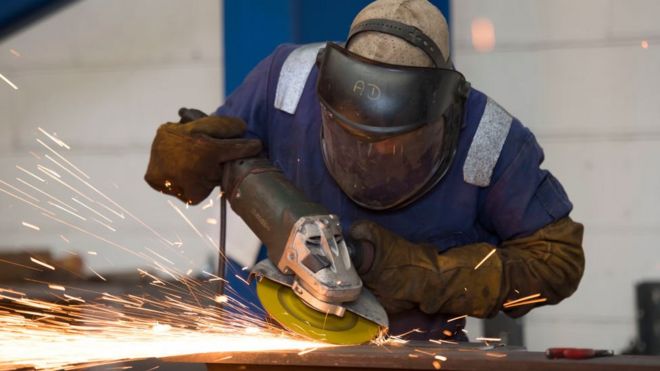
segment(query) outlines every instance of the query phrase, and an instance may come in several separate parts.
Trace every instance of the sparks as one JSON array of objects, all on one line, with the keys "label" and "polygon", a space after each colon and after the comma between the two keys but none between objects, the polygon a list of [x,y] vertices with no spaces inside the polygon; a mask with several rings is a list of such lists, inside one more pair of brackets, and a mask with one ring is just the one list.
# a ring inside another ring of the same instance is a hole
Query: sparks
[{"label": "sparks", "polygon": [[247,334],[256,334],[261,332],[261,330],[259,328],[253,326],[245,328],[244,333]]},{"label": "sparks", "polygon": [[214,203],[212,198],[210,198],[208,203],[202,206],[202,210],[206,210],[207,209],[213,207],[213,205]]},{"label": "sparks", "polygon": [[129,360],[149,358],[159,358],[184,354],[245,351],[250,352],[297,349],[303,352],[329,346],[324,344],[287,337],[272,333],[268,335],[260,335],[257,342],[254,336],[232,334],[231,328],[201,329],[185,329],[166,324],[157,324],[150,327],[138,323],[130,323],[136,328],[131,328],[119,321],[99,321],[95,324],[91,323],[86,326],[68,326],[57,320],[46,326],[38,326],[20,316],[4,316],[2,320],[3,334],[3,348],[0,352],[0,364],[6,368],[11,366],[23,368],[27,365],[39,369],[69,369],[72,364],[80,365],[89,364],[103,365],[122,360]]},{"label": "sparks", "polygon": [[[200,238],[204,239],[203,235],[202,234],[195,226],[178,207],[171,202],[171,200],[167,200],[168,203],[177,213],[193,230]],[[218,251],[218,250],[217,246],[213,244],[212,240],[210,244],[210,245],[214,250]]]},{"label": "sparks", "polygon": [[517,304],[517,303],[533,299],[540,297],[541,294],[540,293],[536,293],[525,297],[510,301],[504,303],[503,305],[505,308],[512,305]]},{"label": "sparks", "polygon": [[92,212],[103,219],[109,223],[113,223],[113,221],[109,218],[99,212],[81,201],[74,197],[72,197],[72,200],[76,203],[83,207]]},{"label": "sparks", "polygon": [[[70,147],[64,142],[60,139],[55,136],[50,134],[40,127],[38,127],[38,130],[58,145],[67,149],[68,150],[70,150]],[[46,147],[58,156],[64,160],[64,158],[59,155],[59,154],[48,147]],[[73,167],[77,169],[77,168],[67,161],[65,160],[68,164],[72,165]]]},{"label": "sparks", "polygon": [[249,282],[239,275],[237,274],[235,274],[235,277],[244,283],[244,284],[249,286],[250,285]]},{"label": "sparks", "polygon": [[496,252],[496,248],[494,248],[474,267],[474,270],[476,270],[489,258]]},{"label": "sparks", "polygon": [[36,187],[20,178],[17,177],[16,180],[32,189],[58,203],[66,207],[70,210],[76,211],[78,210],[48,193]]},{"label": "sparks", "polygon": [[92,273],[93,273],[103,281],[108,281],[105,278],[93,269],[90,267],[88,267]]},{"label": "sparks", "polygon": [[421,349],[414,349],[414,351],[419,353],[427,355],[432,357],[436,355],[433,353],[428,352],[420,350]]},{"label": "sparks", "polygon": [[51,270],[55,270],[55,267],[52,266],[46,263],[34,258],[35,257],[31,257],[30,260],[35,263]]},{"label": "sparks", "polygon": [[10,188],[14,191],[33,201],[38,203],[39,201],[38,199],[32,196],[9,184],[1,180],[0,179],[0,184],[2,184]]},{"label": "sparks", "polygon": [[318,347],[314,347],[314,348],[305,349],[305,350],[299,352],[298,355],[301,356],[314,351],[318,349]]},{"label": "sparks", "polygon": [[160,259],[170,264],[171,265],[175,265],[175,263],[171,260],[166,258],[162,255],[147,247],[145,247],[145,249]]},{"label": "sparks", "polygon": [[[43,204],[37,198],[7,183],[1,183],[0,191],[40,211],[42,215],[66,228],[69,233],[79,232],[148,262],[154,275],[138,268],[139,276],[148,278],[159,293],[158,298],[147,295],[121,295],[114,292],[93,292],[89,290],[26,278],[30,282],[46,285],[55,302],[30,298],[27,294],[0,287],[0,300],[14,304],[3,306],[0,313],[0,369],[28,368],[45,369],[67,369],[105,365],[118,361],[211,352],[297,350],[303,354],[331,345],[303,340],[297,334],[285,332],[255,316],[245,305],[225,295],[217,295],[215,285],[207,285],[208,281],[227,280],[202,270],[210,279],[197,280],[191,277],[192,268],[181,274],[168,254],[142,245],[142,250],[133,250],[87,228],[95,222],[113,231],[112,219],[104,215],[106,210],[122,219],[130,218],[154,234],[167,249],[180,255],[183,241],[171,242],[86,181],[87,175],[43,141],[38,141],[49,152],[42,157],[32,154],[39,161],[49,161],[57,167],[49,168],[38,162],[39,176],[21,167],[16,168],[44,185],[60,185],[74,193],[69,195],[78,209],[25,181],[17,178],[19,182],[47,198]],[[170,204],[205,243],[215,244],[212,238],[202,235],[179,208]],[[40,132],[61,147],[70,148],[55,135],[39,128]],[[55,270],[54,266],[31,256],[30,261],[41,268]],[[62,217],[65,213],[78,218],[75,225]],[[103,281],[107,280],[90,266],[85,267]],[[79,189],[75,181],[70,183],[69,175],[87,187]],[[40,230],[37,226],[23,221],[25,228]],[[43,271],[37,267],[25,265],[24,270]],[[83,249],[88,255],[97,256],[96,251]],[[65,243],[71,242],[64,234],[58,234]],[[113,254],[99,254],[112,265],[106,257]],[[235,291],[228,285],[224,288],[229,292]],[[91,216],[86,211],[94,213],[98,219]],[[43,207],[53,208],[57,214]]]},{"label": "sparks", "polygon": [[67,294],[64,294],[64,296],[65,298],[70,300],[75,301],[82,303],[85,303],[85,300],[81,298],[72,296]]},{"label": "sparks", "polygon": [[460,343],[453,341],[439,339],[437,340],[433,339],[429,339],[429,343],[430,342],[442,345],[442,344],[448,344],[457,345]]},{"label": "sparks", "polygon": [[[29,269],[34,271],[41,272],[41,270],[33,267],[28,266],[14,262],[8,260],[0,259],[0,262],[6,264],[8,264],[16,266],[23,268]],[[12,290],[4,289],[0,288],[0,291],[10,291]]]},{"label": "sparks", "polygon": [[48,204],[61,210],[83,221],[86,221],[87,219],[76,213],[67,209],[67,208],[61,206],[52,202],[53,201],[48,201]]},{"label": "sparks", "polygon": [[539,303],[542,303],[547,301],[547,298],[541,298],[537,299],[519,302],[514,304],[511,304],[505,307],[507,309],[514,307],[528,305]]},{"label": "sparks", "polygon": [[448,323],[454,321],[468,317],[466,313],[465,315],[463,315],[449,319],[447,321]]},{"label": "sparks", "polygon": [[173,327],[167,324],[161,324],[157,322],[153,327],[152,330],[152,332],[156,334],[161,334],[170,331],[172,328]]},{"label": "sparks", "polygon": [[43,183],[45,180],[44,179],[39,177],[33,173],[29,171],[18,165],[16,165],[16,168],[29,175]]},{"label": "sparks", "polygon": [[477,337],[475,340],[479,341],[490,342],[501,342],[501,338],[482,337],[481,337]]},{"label": "sparks", "polygon": [[31,229],[38,231],[40,231],[40,227],[37,226],[23,221],[22,224],[24,226]]},{"label": "sparks", "polygon": [[434,358],[440,361],[447,361],[447,357],[440,355],[435,355]]},{"label": "sparks", "polygon": [[0,78],[3,80],[15,90],[18,90],[18,87],[3,75],[0,72]]},{"label": "sparks", "polygon": [[207,281],[209,281],[209,282],[221,280],[226,282],[226,280],[214,274],[210,273],[206,271],[202,271],[203,274],[213,277]]},{"label": "sparks", "polygon": [[92,218],[93,221],[102,226],[113,232],[114,232],[118,231],[113,227],[95,218]]}]

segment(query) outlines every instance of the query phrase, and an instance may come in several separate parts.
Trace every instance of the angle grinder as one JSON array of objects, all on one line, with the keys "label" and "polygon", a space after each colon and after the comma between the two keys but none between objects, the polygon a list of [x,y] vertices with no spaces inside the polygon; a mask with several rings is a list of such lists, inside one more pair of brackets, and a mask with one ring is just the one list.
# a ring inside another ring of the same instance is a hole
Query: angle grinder
[{"label": "angle grinder", "polygon": [[[232,208],[268,248],[268,258],[256,264],[249,276],[257,281],[257,295],[268,314],[287,329],[313,339],[336,344],[361,344],[376,338],[388,329],[388,318],[384,309],[370,291],[364,287],[350,256],[347,243],[343,238],[339,219],[320,204],[310,202],[304,194],[284,176],[280,169],[264,158],[249,158],[224,164],[221,188],[224,193],[221,205],[221,223],[219,276],[224,276],[224,246],[226,227],[226,217],[225,203],[228,199]],[[205,117],[205,113],[197,109],[180,108],[179,113],[182,123]]]},{"label": "angle grinder", "polygon": [[265,158],[253,158],[226,163],[223,173],[222,189],[233,210],[239,215],[267,247],[269,258],[257,263],[251,272],[251,276],[257,279],[257,294],[265,310],[285,328],[313,339],[336,344],[360,344],[374,339],[388,327],[388,319],[384,309],[371,292],[364,288],[350,257],[347,244],[343,237],[338,217],[329,213],[322,205],[310,202],[302,192],[284,176],[282,172]]}]

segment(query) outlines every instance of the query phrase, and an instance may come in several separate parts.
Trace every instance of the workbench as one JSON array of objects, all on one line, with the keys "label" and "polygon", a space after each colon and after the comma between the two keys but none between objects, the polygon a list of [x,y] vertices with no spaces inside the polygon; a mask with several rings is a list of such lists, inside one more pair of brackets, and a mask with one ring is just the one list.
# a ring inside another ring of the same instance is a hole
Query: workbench
[{"label": "workbench", "polygon": [[482,343],[440,344],[416,341],[405,344],[348,346],[325,348],[308,351],[292,350],[284,351],[215,353],[178,356],[165,359],[170,362],[195,363],[206,363],[208,371],[235,370],[267,370],[271,371],[290,370],[312,370],[327,371],[388,369],[411,370],[488,370],[535,371],[555,370],[570,371],[605,371],[612,370],[623,371],[660,370],[660,356],[615,356],[589,359],[585,360],[547,359],[543,352],[529,352],[520,347],[486,346]]}]

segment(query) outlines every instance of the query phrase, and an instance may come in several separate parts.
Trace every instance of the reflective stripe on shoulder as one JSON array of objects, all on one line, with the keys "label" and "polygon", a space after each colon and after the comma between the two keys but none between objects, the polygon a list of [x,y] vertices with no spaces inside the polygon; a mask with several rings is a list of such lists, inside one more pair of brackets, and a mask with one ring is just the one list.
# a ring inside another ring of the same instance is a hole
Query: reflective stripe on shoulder
[{"label": "reflective stripe on shoulder", "polygon": [[318,52],[326,43],[324,42],[304,45],[299,47],[290,53],[284,62],[279,75],[274,102],[274,107],[290,114],[294,114],[302,94],[308,77],[315,63]]},{"label": "reflective stripe on shoulder", "polygon": [[488,98],[484,111],[473,139],[466,158],[463,169],[464,177],[465,182],[478,186],[483,187],[490,185],[492,174],[495,166],[499,158],[505,141],[508,135],[513,119],[511,115],[492,99]]}]

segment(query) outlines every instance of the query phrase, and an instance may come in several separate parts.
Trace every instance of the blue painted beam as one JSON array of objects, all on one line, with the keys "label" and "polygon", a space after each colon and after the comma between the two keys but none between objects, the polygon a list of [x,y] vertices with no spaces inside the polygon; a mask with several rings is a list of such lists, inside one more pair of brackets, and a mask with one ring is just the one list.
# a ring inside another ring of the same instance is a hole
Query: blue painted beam
[{"label": "blue painted beam", "polygon": [[77,0],[4,0],[0,2],[0,40],[38,20],[59,10],[64,6],[71,4]]}]

